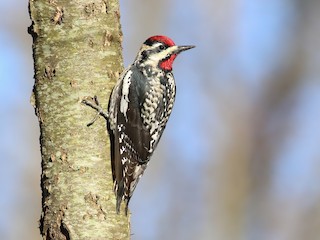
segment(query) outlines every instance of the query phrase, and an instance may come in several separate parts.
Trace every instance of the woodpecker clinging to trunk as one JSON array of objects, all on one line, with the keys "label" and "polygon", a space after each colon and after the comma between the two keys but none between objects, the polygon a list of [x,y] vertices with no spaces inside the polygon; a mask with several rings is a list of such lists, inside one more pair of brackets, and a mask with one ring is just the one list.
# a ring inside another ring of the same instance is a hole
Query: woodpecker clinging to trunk
[{"label": "woodpecker clinging to trunk", "polygon": [[95,105],[85,100],[83,102],[99,111],[108,121],[112,150],[112,154],[111,158],[114,186],[117,201],[116,208],[117,213],[119,213],[122,200],[126,202],[126,215],[129,202],[140,178],[145,170],[152,154],[158,143],[171,113],[175,99],[176,89],[174,78],[172,72],[172,64],[178,54],[183,51],[193,48],[195,46],[176,46],[174,42],[169,38],[165,36],[154,36],[147,39],[143,44],[135,60],[121,75],[112,92],[109,103],[109,108],[107,113],[103,113],[97,101]]}]

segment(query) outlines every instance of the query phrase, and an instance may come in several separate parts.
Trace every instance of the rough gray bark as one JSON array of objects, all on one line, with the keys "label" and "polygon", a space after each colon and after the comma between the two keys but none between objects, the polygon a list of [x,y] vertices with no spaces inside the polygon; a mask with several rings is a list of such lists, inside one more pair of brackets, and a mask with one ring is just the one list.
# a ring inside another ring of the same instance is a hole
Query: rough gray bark
[{"label": "rough gray bark", "polygon": [[102,118],[91,127],[85,126],[96,113],[88,107],[81,104],[81,99],[87,96],[97,95],[103,107],[107,107],[109,94],[122,68],[121,41],[122,36],[119,18],[119,0],[93,0],[89,2],[81,0],[66,1],[44,0],[29,0],[29,7],[32,24],[29,30],[34,40],[33,47],[35,74],[35,80],[33,101],[40,126],[40,137],[42,160],[42,214],[40,222],[41,233],[44,239],[129,239],[130,235],[129,218],[123,214],[117,215],[115,211],[115,197],[113,191],[112,177],[110,163],[110,152],[109,141],[104,120]]}]

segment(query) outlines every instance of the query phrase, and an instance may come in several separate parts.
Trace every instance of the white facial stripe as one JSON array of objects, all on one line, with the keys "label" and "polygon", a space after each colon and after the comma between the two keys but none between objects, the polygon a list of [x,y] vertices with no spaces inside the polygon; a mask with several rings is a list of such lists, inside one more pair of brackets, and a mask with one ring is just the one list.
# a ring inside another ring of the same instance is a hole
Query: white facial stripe
[{"label": "white facial stripe", "polygon": [[158,42],[156,43],[155,43],[151,46],[154,48],[156,48],[160,46],[160,45],[164,45],[163,44]]},{"label": "white facial stripe", "polygon": [[145,64],[148,65],[156,66],[161,60],[166,58],[179,47],[175,46],[172,46],[160,52],[156,53],[150,55],[147,61],[145,61]]}]

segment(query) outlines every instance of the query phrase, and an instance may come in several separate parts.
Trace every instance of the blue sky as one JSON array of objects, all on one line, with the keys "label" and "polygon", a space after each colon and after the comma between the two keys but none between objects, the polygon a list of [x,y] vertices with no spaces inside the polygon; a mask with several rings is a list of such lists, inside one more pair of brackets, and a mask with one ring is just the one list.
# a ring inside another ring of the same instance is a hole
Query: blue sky
[{"label": "blue sky", "polygon": [[[174,68],[178,91],[174,110],[163,138],[146,174],[139,184],[131,203],[133,213],[132,226],[135,234],[132,239],[160,239],[170,233],[170,226],[165,225],[170,219],[164,213],[170,210],[171,199],[173,194],[188,196],[188,190],[192,191],[188,204],[196,203],[190,214],[199,218],[196,222],[185,214],[179,215],[180,228],[186,226],[194,232],[204,232],[201,225],[206,223],[205,215],[206,211],[201,204],[203,191],[207,189],[202,180],[202,169],[211,165],[210,160],[219,165],[219,158],[224,144],[234,137],[230,131],[228,124],[220,114],[224,101],[230,101],[230,106],[237,106],[237,98],[242,99],[245,106],[254,107],[262,100],[276,73],[287,66],[293,56],[295,46],[293,39],[299,34],[297,22],[301,21],[298,7],[290,0],[253,1],[248,0],[230,1],[232,8],[218,2],[207,0],[186,2],[181,0],[170,2],[170,10],[160,5],[150,22],[144,19],[154,13],[143,13],[138,8],[132,11],[133,7],[142,6],[146,9],[153,4],[142,1],[130,2],[121,1],[121,20],[124,37],[124,61],[126,66],[132,62],[141,43],[150,35],[163,34],[170,36],[177,44],[185,45],[189,44],[196,45],[195,49],[184,53],[177,59]],[[30,24],[26,4],[19,1],[1,2],[0,12],[4,19],[0,24],[0,149],[1,156],[0,181],[0,208],[3,212],[0,217],[0,239],[19,239],[22,235],[30,239],[37,233],[37,220],[40,215],[40,199],[34,197],[34,192],[39,195],[40,165],[37,121],[29,101],[33,83],[33,68],[31,46],[32,41],[26,29]],[[274,116],[269,116],[267,129],[289,128],[288,134],[274,141],[271,169],[270,199],[276,201],[294,198],[298,207],[302,198],[308,199],[304,204],[314,201],[319,194],[318,173],[320,131],[318,127],[320,92],[317,68],[313,66],[314,60],[320,56],[309,46],[307,66],[300,80],[299,87],[276,106]],[[178,173],[182,175],[188,186],[183,186],[184,192],[172,187],[173,183],[184,184],[174,177]],[[21,226],[19,233],[11,233],[13,222]],[[176,239],[192,239],[184,235],[177,234]],[[27,189],[31,187],[39,187],[30,194]],[[202,239],[216,239],[209,234]],[[34,217],[34,222],[28,223],[30,216]],[[190,205],[177,204],[183,209]],[[139,217],[139,212],[143,212],[143,218]],[[14,20],[12,16],[20,16]]]}]

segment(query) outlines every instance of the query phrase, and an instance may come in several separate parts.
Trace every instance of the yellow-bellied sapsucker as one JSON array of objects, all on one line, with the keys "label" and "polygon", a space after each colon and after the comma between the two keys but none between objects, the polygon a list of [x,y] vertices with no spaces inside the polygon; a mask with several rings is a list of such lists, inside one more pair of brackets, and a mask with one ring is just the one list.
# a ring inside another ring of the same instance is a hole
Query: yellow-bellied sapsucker
[{"label": "yellow-bellied sapsucker", "polygon": [[109,132],[111,141],[112,153],[111,159],[115,194],[117,199],[116,210],[119,213],[122,200],[126,202],[126,214],[130,200],[138,182],[145,170],[152,154],[158,143],[171,113],[175,99],[176,89],[174,78],[172,72],[172,64],[178,54],[183,51],[193,48],[195,46],[176,46],[174,42],[169,38],[165,36],[154,36],[147,39],[143,44],[135,60],[121,75],[112,92],[109,103],[109,108],[107,113],[103,113],[97,101],[95,106],[87,101],[83,102],[94,108],[108,120]]}]

